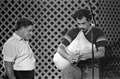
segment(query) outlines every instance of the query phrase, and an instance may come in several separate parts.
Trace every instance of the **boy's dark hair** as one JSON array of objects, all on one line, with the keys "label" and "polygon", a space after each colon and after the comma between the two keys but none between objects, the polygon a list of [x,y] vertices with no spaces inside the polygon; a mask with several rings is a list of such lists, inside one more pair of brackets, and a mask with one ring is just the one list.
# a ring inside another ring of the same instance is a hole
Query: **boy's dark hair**
[{"label": "boy's dark hair", "polygon": [[75,12],[72,16],[75,21],[78,19],[80,19],[80,20],[84,17],[86,17],[87,21],[90,21],[92,19],[91,14],[91,12],[89,10],[85,9],[80,9],[76,11]]},{"label": "boy's dark hair", "polygon": [[21,17],[23,18],[19,18],[16,23],[15,28],[16,32],[17,31],[22,27],[25,27],[26,28],[31,25],[34,25],[34,23],[29,19],[25,17]]}]

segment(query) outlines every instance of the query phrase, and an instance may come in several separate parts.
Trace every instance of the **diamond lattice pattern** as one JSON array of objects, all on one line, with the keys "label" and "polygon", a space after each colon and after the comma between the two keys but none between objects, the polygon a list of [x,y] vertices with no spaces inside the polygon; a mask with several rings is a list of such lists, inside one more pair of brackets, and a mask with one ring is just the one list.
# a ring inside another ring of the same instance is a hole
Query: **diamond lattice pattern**
[{"label": "diamond lattice pattern", "polygon": [[[70,29],[77,26],[77,24],[73,19],[71,16],[74,12],[76,10],[80,8],[86,8],[90,9],[89,5],[87,1],[88,0],[1,0],[0,3],[0,52],[1,53],[2,49],[2,47],[5,42],[12,34],[15,30],[14,31],[14,26],[16,21],[19,17],[26,16],[32,19],[35,23],[35,27],[34,34],[30,40],[30,44],[34,52],[36,60],[36,64],[35,77],[37,79],[62,79],[60,73],[61,71],[57,69],[56,68],[52,60],[53,56],[56,51],[57,47],[60,43],[62,38],[62,36],[61,32],[67,29]],[[113,0],[107,1],[109,0],[90,0],[92,5],[94,16],[98,27],[102,28],[106,34],[106,37],[110,40],[109,45],[113,44],[112,40],[113,41],[116,42],[118,35],[118,19],[120,13],[117,12],[118,9],[115,7],[120,7],[118,6],[118,2],[117,0],[111,1]],[[0,63],[0,76],[3,77],[4,73],[4,69],[2,65],[2,61]],[[115,51],[112,53],[114,54],[113,57],[116,57],[118,53],[119,52]],[[104,72],[101,74],[108,74],[113,75],[113,74],[110,70],[108,73]],[[109,9],[114,9],[114,12],[116,12],[116,16],[112,11],[109,11]],[[118,67],[119,63],[117,62],[113,62],[112,65],[114,64],[116,64]],[[1,61],[2,59],[2,54],[0,54],[0,59]],[[118,50],[118,46],[117,45],[117,49],[114,47],[113,49],[117,50]],[[107,64],[107,67],[112,66]],[[109,5],[113,3],[114,1],[114,5]],[[106,12],[109,12],[109,16],[107,15],[108,13]],[[108,7],[108,8],[106,7],[107,5]],[[104,67],[105,69],[106,67],[106,66]],[[117,67],[116,70],[118,70]],[[99,13],[99,18],[98,16]],[[114,21],[113,19],[114,17]]]}]

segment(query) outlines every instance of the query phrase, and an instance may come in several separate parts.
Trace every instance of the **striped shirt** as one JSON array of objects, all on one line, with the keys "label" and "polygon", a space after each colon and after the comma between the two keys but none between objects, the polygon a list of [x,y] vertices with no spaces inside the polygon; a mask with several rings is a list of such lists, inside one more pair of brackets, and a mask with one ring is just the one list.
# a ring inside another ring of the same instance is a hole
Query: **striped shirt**
[{"label": "striped shirt", "polygon": [[[93,38],[92,36],[93,42],[96,46],[96,48],[103,46],[102,47],[108,46],[107,45],[107,40],[106,40],[104,32],[98,28],[94,27],[88,31],[86,32],[88,33],[84,33],[85,36],[88,41],[91,42],[91,36],[93,33]],[[63,44],[67,47],[76,37],[80,31],[82,29],[77,28],[73,28],[75,29],[70,30],[64,37],[62,41]],[[91,59],[87,59],[89,60],[81,61],[80,60],[80,64],[84,63],[85,64],[90,64],[91,63]],[[96,59],[95,63],[98,63],[98,60]],[[78,64],[79,64],[79,63],[78,62]]]}]

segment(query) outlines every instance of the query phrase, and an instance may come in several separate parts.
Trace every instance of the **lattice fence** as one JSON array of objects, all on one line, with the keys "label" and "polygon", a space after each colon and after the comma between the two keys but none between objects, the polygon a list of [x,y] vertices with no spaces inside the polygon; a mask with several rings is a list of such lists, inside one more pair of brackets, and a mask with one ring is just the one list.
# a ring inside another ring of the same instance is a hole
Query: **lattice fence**
[{"label": "lattice fence", "polygon": [[[52,60],[52,58],[62,38],[62,36],[61,32],[65,30],[66,29],[70,29],[77,26],[76,23],[71,16],[74,12],[76,10],[80,8],[88,8],[89,10],[89,5],[87,1],[88,0],[1,0],[0,3],[0,60],[2,60],[2,56],[1,52],[2,50],[2,46],[7,39],[11,36],[14,31],[15,20],[22,16],[27,16],[32,19],[35,23],[35,27],[34,34],[30,41],[30,44],[34,52],[36,60],[36,73],[35,75],[36,79],[61,79],[60,71],[57,69],[56,69],[54,64]],[[117,40],[118,34],[119,29],[118,28],[119,23],[117,18],[118,18],[120,13],[117,11],[119,7],[118,5],[119,0],[113,0],[115,1],[109,0],[90,0],[92,5],[94,14],[98,27],[102,28],[106,34],[106,35],[109,41],[110,39],[109,45],[113,45]],[[119,51],[118,53],[119,46],[118,45],[112,49],[116,50],[117,51],[113,51],[113,57],[119,56],[118,55]],[[4,69],[2,66],[2,61],[0,61],[0,76],[3,76],[4,74]],[[114,76],[114,73],[111,73],[112,71],[107,72],[103,72],[101,73],[103,77],[106,74],[113,75],[113,77],[117,77],[119,76]],[[110,68],[111,65],[109,64],[108,66],[104,65],[102,70],[106,69],[107,68],[105,67]],[[120,64],[116,61],[111,63],[113,66],[116,62],[117,67]],[[110,11],[108,10],[111,9],[113,10],[114,7],[114,12]],[[116,68],[116,71],[120,69]],[[109,11],[109,16],[107,15],[108,13]],[[115,15],[114,13],[115,11],[116,13]],[[111,3],[115,2],[114,3],[114,4]],[[98,16],[99,13],[99,18]],[[104,77],[107,78],[109,77]],[[99,25],[98,23],[99,21]],[[117,50],[116,48],[117,46]]]},{"label": "lattice fence", "polygon": [[99,26],[103,29],[105,33],[109,43],[107,47],[106,48],[106,54],[105,59],[104,57],[101,61],[101,73],[102,71],[101,76],[102,78],[100,79],[120,79],[120,60],[119,62],[120,58],[120,0],[99,0]]}]

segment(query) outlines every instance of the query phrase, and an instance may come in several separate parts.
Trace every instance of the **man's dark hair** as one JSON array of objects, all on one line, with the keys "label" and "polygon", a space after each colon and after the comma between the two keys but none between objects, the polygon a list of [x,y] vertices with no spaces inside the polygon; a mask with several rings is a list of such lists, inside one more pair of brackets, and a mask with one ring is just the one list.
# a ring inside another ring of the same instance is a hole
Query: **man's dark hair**
[{"label": "man's dark hair", "polygon": [[89,10],[85,9],[80,9],[76,11],[75,12],[72,16],[76,22],[77,19],[81,19],[80,20],[84,17],[86,17],[87,21],[90,21],[92,19],[91,16],[91,12]]},{"label": "man's dark hair", "polygon": [[21,17],[23,18],[19,18],[17,21],[16,25],[15,26],[15,30],[17,31],[22,27],[28,28],[27,27],[34,24],[31,20],[25,17]]}]

